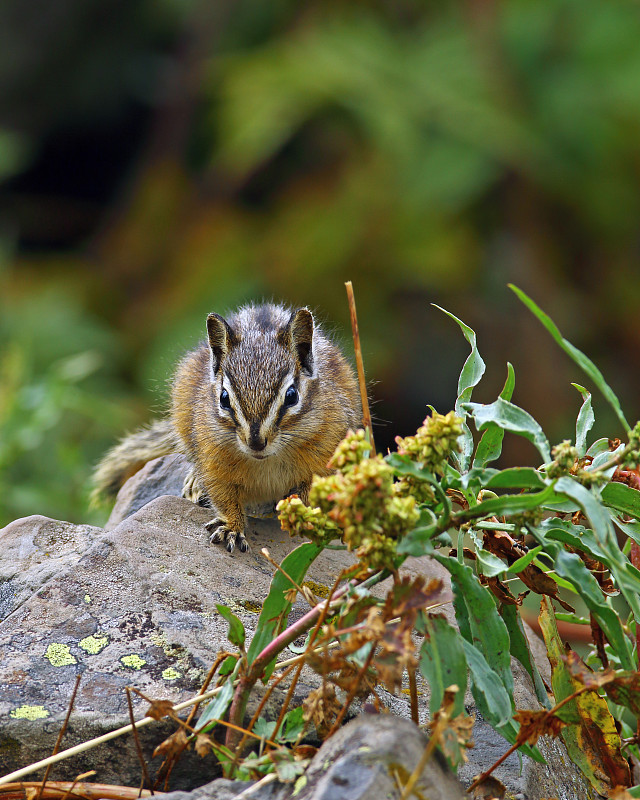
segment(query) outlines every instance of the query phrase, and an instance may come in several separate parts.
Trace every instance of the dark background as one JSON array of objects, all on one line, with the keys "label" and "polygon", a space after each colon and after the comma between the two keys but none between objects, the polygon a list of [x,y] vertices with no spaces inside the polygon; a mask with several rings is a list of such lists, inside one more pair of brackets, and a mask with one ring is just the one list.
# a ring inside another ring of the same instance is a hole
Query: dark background
[{"label": "dark background", "polygon": [[[244,301],[271,298],[316,309],[352,352],[343,281],[354,282],[380,450],[417,428],[431,403],[444,413],[454,406],[457,376],[469,349],[456,324],[430,304],[442,305],[474,328],[489,369],[473,399],[490,403],[501,389],[508,359],[516,368],[515,401],[538,418],[552,441],[571,437],[581,397],[569,384],[586,380],[506,286],[515,282],[551,314],[566,336],[599,364],[633,421],[638,417],[640,148],[640,10],[636,2],[589,0],[469,0],[465,2],[340,2],[152,0],[3,0],[0,14],[0,523],[31,513],[99,523],[105,513],[86,510],[86,485],[91,466],[114,438],[165,408],[167,383],[177,356],[201,336],[207,311],[226,312]],[[516,438],[505,443],[504,463],[537,463],[534,448]],[[596,435],[623,435],[598,396]]]}]

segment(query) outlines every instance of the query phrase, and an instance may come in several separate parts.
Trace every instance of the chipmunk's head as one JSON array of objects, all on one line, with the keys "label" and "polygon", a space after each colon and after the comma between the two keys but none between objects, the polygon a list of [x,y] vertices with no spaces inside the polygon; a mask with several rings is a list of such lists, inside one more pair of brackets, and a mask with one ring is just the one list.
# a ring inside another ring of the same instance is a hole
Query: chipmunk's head
[{"label": "chipmunk's head", "polygon": [[305,417],[311,408],[316,386],[314,366],[314,321],[311,313],[306,307],[292,311],[276,305],[246,306],[227,320],[216,314],[210,314],[207,319],[207,332],[211,355],[211,382],[214,410],[223,426],[236,437],[238,450],[247,457],[262,460],[282,452],[301,435]]}]

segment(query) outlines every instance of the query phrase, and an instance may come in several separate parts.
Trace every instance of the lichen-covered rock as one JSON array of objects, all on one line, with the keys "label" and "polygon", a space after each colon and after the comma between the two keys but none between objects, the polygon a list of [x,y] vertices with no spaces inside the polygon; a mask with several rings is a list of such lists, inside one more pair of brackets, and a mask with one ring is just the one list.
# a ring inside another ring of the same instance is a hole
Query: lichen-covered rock
[{"label": "lichen-covered rock", "polygon": [[[178,497],[189,465],[181,456],[170,456],[150,463],[122,489],[107,530],[34,516],[14,521],[0,532],[0,773],[7,773],[49,755],[58,734],[77,674],[83,674],[63,749],[128,723],[125,686],[134,686],[148,696],[178,702],[195,694],[219,649],[228,649],[226,621],[217,613],[216,603],[228,605],[242,620],[250,638],[271,582],[272,568],[259,553],[265,545],[278,563],[299,543],[280,530],[275,519],[250,519],[248,534],[251,550],[244,554],[209,545],[204,525],[212,513]],[[538,743],[549,763],[543,766],[514,753],[495,773],[512,795],[534,800],[556,796],[565,800],[596,798],[586,781],[570,761],[561,741]],[[369,785],[368,798],[384,797],[382,777],[367,785],[366,751],[339,750],[353,731],[362,736],[373,726],[388,726],[394,717],[375,715],[338,733],[319,752],[331,752],[332,771],[311,768],[304,790],[331,794],[296,794],[296,800],[354,800],[362,794],[337,794],[339,783],[356,774],[364,776],[349,786]],[[96,782],[139,785],[141,771],[130,735],[56,765],[53,776],[63,781],[90,769],[97,769]],[[476,716],[475,746],[459,775],[466,786],[509,747],[479,715],[467,693],[468,712]],[[203,785],[218,773],[214,757],[202,759],[190,752],[172,774],[172,787],[185,789]],[[326,550],[311,567],[308,578],[317,593],[332,585],[339,572],[352,561],[348,553]],[[528,674],[513,660],[517,707],[538,708]],[[155,723],[140,732],[146,758],[175,726]],[[248,788],[243,784],[216,781],[220,794],[207,796],[208,786],[200,788],[192,800],[227,800]],[[446,570],[427,558],[405,561],[405,569],[448,580]],[[409,704],[406,694],[389,695],[382,689],[379,694],[396,714],[408,716]],[[532,652],[547,682],[549,671],[543,644],[531,633]],[[298,704],[319,679],[306,669],[292,702]],[[272,786],[253,796],[261,800],[289,797],[290,788]],[[420,721],[427,719],[429,687],[420,683]],[[279,687],[266,714],[274,713],[284,688]],[[293,619],[307,608],[300,600],[291,611]],[[134,706],[138,717],[145,704],[136,696]],[[453,622],[451,606],[442,609]]]}]

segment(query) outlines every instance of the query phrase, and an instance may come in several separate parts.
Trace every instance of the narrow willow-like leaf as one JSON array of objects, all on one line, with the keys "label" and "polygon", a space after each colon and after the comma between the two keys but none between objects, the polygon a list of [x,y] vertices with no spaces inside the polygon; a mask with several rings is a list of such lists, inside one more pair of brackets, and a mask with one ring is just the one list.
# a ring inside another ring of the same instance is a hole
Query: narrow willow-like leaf
[{"label": "narrow willow-like leaf", "polygon": [[586,443],[588,434],[592,428],[595,421],[595,416],[592,408],[591,393],[579,384],[573,383],[572,385],[581,393],[583,400],[576,422],[576,438],[575,445],[581,457],[585,455],[587,447]]},{"label": "narrow willow-like leaf", "polygon": [[546,708],[551,708],[546,688],[533,658],[531,652],[518,607],[513,605],[503,604],[500,609],[500,614],[508,630],[510,639],[510,654],[519,661],[532,679],[539,702]]},{"label": "narrow willow-like leaf", "polygon": [[563,476],[556,481],[555,489],[558,494],[564,494],[576,503],[583,511],[589,520],[595,535],[601,546],[605,546],[612,541],[614,535],[609,516],[597,497],[582,485],[569,477]]},{"label": "narrow willow-like leaf", "polygon": [[548,504],[557,495],[551,485],[541,491],[525,494],[505,495],[487,500],[466,510],[458,512],[455,516],[455,521],[465,521],[492,516],[508,515],[534,509]]},{"label": "narrow willow-like leaf", "polygon": [[234,692],[235,671],[234,674],[229,676],[223,685],[221,690],[206,707],[198,721],[198,728],[205,726],[203,732],[209,731],[217,724],[217,720],[223,718],[231,702]]},{"label": "narrow willow-like leaf", "polygon": [[[471,347],[471,352],[464,364],[459,377],[458,386],[458,395],[455,405],[456,414],[464,420],[466,416],[461,405],[469,401],[472,395],[473,388],[479,383],[485,371],[486,366],[477,348],[477,340],[475,332],[457,317],[445,309],[433,303],[436,308],[442,311],[457,323]],[[464,432],[459,440],[461,451],[458,455],[457,459],[463,471],[468,468],[473,450],[473,438],[468,426],[464,422]]]},{"label": "narrow willow-like leaf", "polygon": [[489,590],[480,584],[472,569],[453,558],[434,554],[435,558],[451,572],[452,586],[454,593],[454,606],[460,629],[464,636],[463,624],[464,616],[468,619],[471,641],[484,655],[490,662],[494,671],[498,674],[507,694],[512,697],[513,689],[513,677],[510,665],[509,636],[504,622],[498,613],[493,597]]},{"label": "narrow willow-like leaf", "polygon": [[458,686],[459,690],[454,701],[454,717],[464,711],[464,699],[467,683],[467,665],[461,634],[448,623],[444,616],[436,614],[425,615],[425,620],[423,632],[425,636],[420,652],[419,666],[422,674],[428,682],[431,693],[429,707],[432,715],[441,707],[445,689],[454,684]]},{"label": "narrow willow-like leaf", "polygon": [[550,317],[538,307],[536,303],[521,290],[512,284],[508,286],[539,320],[559,345],[596,385],[613,409],[626,432],[631,428],[622,411],[620,402],[600,371],[589,358],[562,336],[561,332]]},{"label": "narrow willow-like leaf", "polygon": [[629,642],[625,635],[618,615],[606,602],[601,590],[594,576],[586,567],[578,555],[561,550],[556,560],[556,568],[559,575],[569,581],[574,587],[598,622],[604,633],[620,660],[623,669],[633,669],[633,659]]},{"label": "narrow willow-like leaf", "polygon": [[549,443],[539,423],[525,410],[499,397],[496,401],[488,405],[473,403],[463,403],[462,407],[473,416],[477,429],[479,433],[492,424],[497,425],[504,430],[522,436],[531,442],[538,450],[545,463],[551,460]]},{"label": "narrow willow-like leaf", "polygon": [[462,644],[470,672],[472,692],[481,713],[494,727],[500,727],[510,722],[514,709],[511,699],[498,675],[491,667],[480,649],[462,638]]},{"label": "narrow willow-like leaf", "polygon": [[[283,630],[292,604],[285,599],[284,593],[294,587],[290,580],[284,576],[279,570],[273,577],[269,592],[261,610],[256,630],[247,654],[248,663],[251,664],[267,645]],[[309,567],[321,551],[322,547],[316,544],[309,542],[301,545],[286,556],[281,565],[283,571],[293,579],[296,583],[301,584]],[[265,672],[266,679],[270,675],[275,664],[275,657]]]},{"label": "narrow willow-like leaf", "polygon": [[545,487],[545,483],[540,473],[536,469],[525,467],[516,467],[503,470],[492,476],[483,486],[488,489],[541,489]]},{"label": "narrow willow-like leaf", "polygon": [[[495,423],[490,423],[486,427],[478,444],[473,462],[473,466],[478,467],[483,467],[487,464],[497,459],[501,454],[504,435],[504,429]],[[510,401],[512,397],[515,384],[515,373],[511,363],[507,363],[507,378],[499,397],[506,401]]]},{"label": "narrow willow-like leaf", "polygon": [[538,545],[530,550],[523,556],[515,561],[508,567],[508,571],[516,574],[526,568],[531,563],[532,563],[537,556],[542,550],[542,545]]},{"label": "narrow willow-like leaf", "polygon": [[603,502],[608,506],[637,519],[640,519],[640,491],[636,490],[625,484],[616,481],[610,482],[603,487],[601,494]]}]

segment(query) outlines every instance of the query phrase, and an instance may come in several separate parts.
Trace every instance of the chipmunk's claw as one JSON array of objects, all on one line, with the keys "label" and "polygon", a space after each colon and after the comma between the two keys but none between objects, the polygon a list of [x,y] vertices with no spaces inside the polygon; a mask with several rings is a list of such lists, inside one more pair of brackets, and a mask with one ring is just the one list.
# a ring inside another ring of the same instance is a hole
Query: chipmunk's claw
[{"label": "chipmunk's claw", "polygon": [[227,551],[231,554],[234,550],[237,542],[238,547],[241,552],[246,552],[250,548],[243,532],[238,532],[233,530],[222,520],[216,518],[205,524],[205,528],[212,533],[209,538],[211,544],[225,543]]}]

